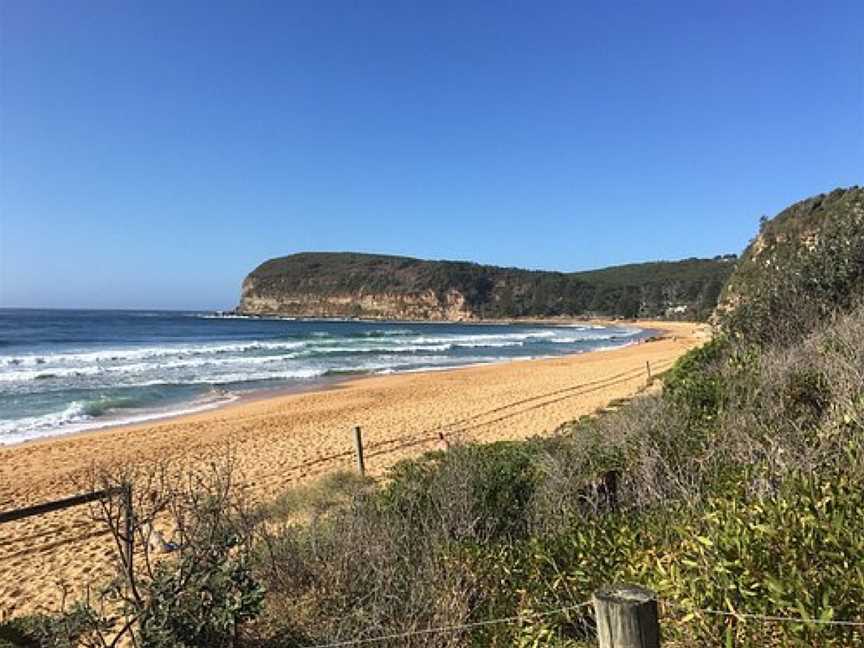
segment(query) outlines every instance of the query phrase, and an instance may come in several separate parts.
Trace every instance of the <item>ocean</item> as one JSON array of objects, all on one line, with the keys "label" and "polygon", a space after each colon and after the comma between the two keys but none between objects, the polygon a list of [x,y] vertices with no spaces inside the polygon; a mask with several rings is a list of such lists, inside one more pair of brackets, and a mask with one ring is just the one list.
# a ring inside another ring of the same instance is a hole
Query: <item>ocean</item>
[{"label": "ocean", "polygon": [[298,389],[327,384],[344,376],[447,369],[467,365],[555,356],[612,348],[636,342],[652,333],[632,326],[424,323],[233,317],[200,312],[0,309],[0,445],[101,427],[137,422],[216,407],[256,391]]}]

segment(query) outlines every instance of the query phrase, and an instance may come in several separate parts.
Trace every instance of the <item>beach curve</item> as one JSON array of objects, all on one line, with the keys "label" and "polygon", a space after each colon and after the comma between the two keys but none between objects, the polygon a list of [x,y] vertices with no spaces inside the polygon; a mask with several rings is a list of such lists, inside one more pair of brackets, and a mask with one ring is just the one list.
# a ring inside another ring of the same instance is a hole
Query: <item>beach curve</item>
[{"label": "beach curve", "polygon": [[[466,367],[445,371],[366,377],[343,382],[330,389],[249,400],[178,418],[46,439],[0,449],[0,510],[7,510],[73,494],[95,464],[107,468],[169,459],[195,465],[231,451],[248,494],[263,501],[291,485],[353,464],[352,428],[358,424],[363,430],[369,474],[380,476],[396,462],[433,448],[439,431],[453,442],[516,439],[551,433],[563,423],[594,412],[616,399],[631,396],[646,386],[646,361],[657,372],[668,368],[685,351],[703,342],[708,334],[704,325],[668,322],[640,322],[636,325],[664,331],[658,339],[612,350],[552,358]],[[72,509],[0,526],[0,571],[19,576],[0,583],[0,612],[7,614],[57,610],[63,586],[74,593],[105,577],[110,570],[111,547],[107,537],[89,522],[86,509]]]}]

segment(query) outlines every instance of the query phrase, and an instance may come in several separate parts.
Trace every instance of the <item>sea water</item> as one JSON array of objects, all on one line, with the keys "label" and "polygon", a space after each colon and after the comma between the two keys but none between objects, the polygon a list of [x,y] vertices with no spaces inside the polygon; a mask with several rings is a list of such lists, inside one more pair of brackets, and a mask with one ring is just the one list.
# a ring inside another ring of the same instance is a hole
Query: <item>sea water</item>
[{"label": "sea water", "polygon": [[466,365],[573,354],[627,345],[646,337],[651,332],[629,326],[430,323],[229,317],[197,312],[0,309],[0,444],[15,443],[36,438],[113,425],[142,421],[215,407],[251,392],[317,386],[340,376],[448,369]]}]

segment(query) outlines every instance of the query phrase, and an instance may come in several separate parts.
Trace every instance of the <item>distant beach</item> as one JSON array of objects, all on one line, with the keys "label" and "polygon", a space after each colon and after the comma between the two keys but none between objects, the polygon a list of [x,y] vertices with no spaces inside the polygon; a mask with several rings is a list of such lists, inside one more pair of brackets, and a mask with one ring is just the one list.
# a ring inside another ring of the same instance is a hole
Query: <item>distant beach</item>
[{"label": "distant beach", "polygon": [[[76,493],[94,464],[109,467],[169,460],[191,465],[218,460],[230,448],[248,493],[259,501],[273,496],[295,483],[353,465],[351,429],[361,425],[367,450],[367,467],[372,475],[381,476],[396,462],[434,448],[439,431],[452,443],[524,438],[552,432],[563,423],[596,411],[615,399],[628,397],[647,387],[647,361],[655,373],[669,368],[677,357],[708,337],[704,325],[660,322],[639,322],[631,325],[642,330],[658,330],[659,339],[607,351],[435,371],[348,378],[328,390],[240,400],[221,408],[160,421],[48,438],[0,448],[0,510],[32,504]],[[107,574],[111,547],[105,535],[92,535],[85,509],[71,509],[0,527],[0,557],[4,569],[20,577],[0,582],[0,611],[22,613],[26,611],[56,609],[60,599],[59,581],[76,591]]]}]

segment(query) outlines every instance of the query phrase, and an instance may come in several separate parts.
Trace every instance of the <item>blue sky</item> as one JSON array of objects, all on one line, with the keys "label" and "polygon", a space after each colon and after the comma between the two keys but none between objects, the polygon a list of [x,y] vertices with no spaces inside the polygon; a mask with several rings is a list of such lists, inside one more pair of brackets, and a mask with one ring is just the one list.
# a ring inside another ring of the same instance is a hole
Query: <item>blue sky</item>
[{"label": "blue sky", "polygon": [[561,270],[584,269],[628,262],[739,252],[753,235],[759,218],[815,193],[864,181],[864,3],[858,2],[383,2],[169,2],[0,0],[0,306],[222,308],[235,305],[243,275],[268,257],[304,250],[357,250]]}]

